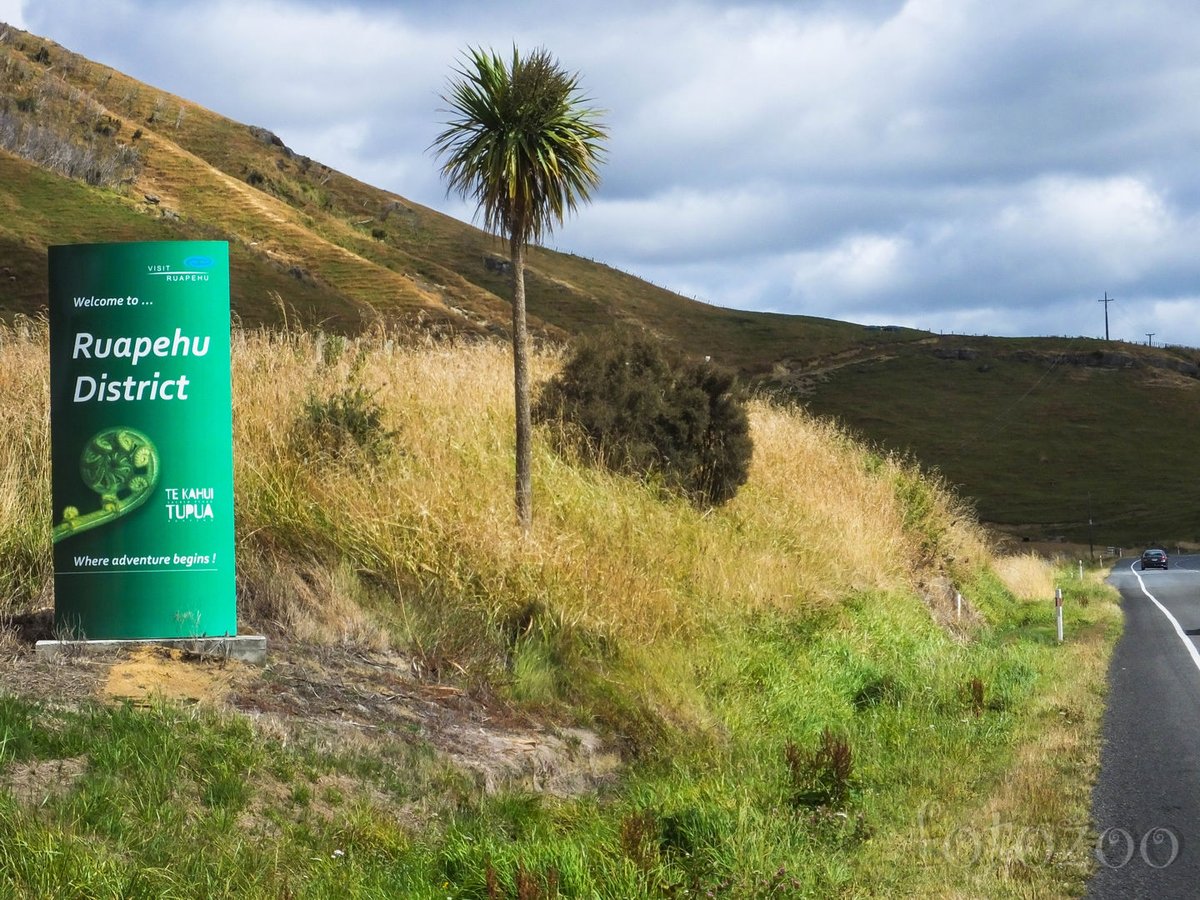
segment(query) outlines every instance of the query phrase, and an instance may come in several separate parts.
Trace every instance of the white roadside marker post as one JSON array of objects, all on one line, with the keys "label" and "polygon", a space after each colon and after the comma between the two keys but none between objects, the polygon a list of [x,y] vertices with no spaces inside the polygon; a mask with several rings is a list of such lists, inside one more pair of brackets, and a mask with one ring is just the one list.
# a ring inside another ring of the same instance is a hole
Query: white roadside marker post
[{"label": "white roadside marker post", "polygon": [[1056,620],[1057,630],[1057,639],[1059,643],[1063,642],[1064,635],[1063,632],[1063,594],[1061,588],[1056,588],[1055,593]]},{"label": "white roadside marker post", "polygon": [[1083,561],[1079,559],[1079,580],[1082,581],[1084,577],[1084,570]]},{"label": "white roadside marker post", "polygon": [[961,593],[956,591],[956,620],[961,620],[962,602],[963,598]]}]

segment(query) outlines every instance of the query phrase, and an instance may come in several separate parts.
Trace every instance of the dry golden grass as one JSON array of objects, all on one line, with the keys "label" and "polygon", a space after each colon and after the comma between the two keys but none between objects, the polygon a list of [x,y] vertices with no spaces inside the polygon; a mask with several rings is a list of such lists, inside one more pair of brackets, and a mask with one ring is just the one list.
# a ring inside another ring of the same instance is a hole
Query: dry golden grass
[{"label": "dry golden grass", "polygon": [[[244,549],[268,546],[319,556],[335,547],[358,569],[397,587],[402,607],[435,582],[439,591],[496,619],[533,602],[570,624],[650,642],[738,612],[765,607],[819,609],[857,591],[898,589],[916,583],[919,554],[893,486],[900,465],[889,460],[872,469],[865,453],[830,425],[756,401],[751,410],[755,455],[749,481],[735,501],[720,509],[702,512],[645,484],[563,460],[540,435],[534,446],[535,529],[528,541],[518,538],[512,510],[512,443],[511,356],[501,345],[398,347],[381,334],[348,341],[304,334],[239,333],[235,345],[234,383],[239,527]],[[388,427],[397,431],[397,451],[379,463],[298,453],[292,435],[308,397],[326,395],[358,378],[385,410]],[[978,535],[965,521],[947,538],[982,558]],[[548,377],[560,360],[544,352],[535,360],[535,380]]]},{"label": "dry golden grass", "polygon": [[0,556],[0,616],[19,606],[42,605],[50,596],[51,563],[49,554],[50,540],[49,372],[47,358],[46,322],[19,318],[11,327],[0,327],[0,407],[3,411],[3,422],[0,426]]},{"label": "dry golden grass", "polygon": [[[894,485],[913,474],[900,463],[871,457],[831,425],[758,401],[750,407],[755,453],[749,481],[733,503],[703,512],[646,484],[562,459],[539,434],[534,455],[535,527],[529,540],[519,539],[512,510],[511,351],[499,344],[411,346],[381,333],[351,340],[307,333],[234,332],[233,368],[237,510],[243,614],[313,639],[381,645],[414,639],[423,626],[412,617],[432,605],[453,603],[492,623],[534,603],[567,624],[648,642],[755,608],[822,609],[857,591],[902,589],[920,580],[921,552]],[[49,581],[49,551],[29,529],[50,520],[45,323],[22,322],[0,334],[0,394],[9,418],[0,433],[0,518],[10,546],[19,542],[37,577]],[[354,453],[340,458],[298,445],[294,434],[309,398],[327,396],[353,382],[372,390],[395,436],[395,451],[376,463]],[[980,561],[987,556],[976,527],[954,511],[954,498],[934,490],[939,518],[958,522],[940,538],[949,555]],[[548,377],[560,363],[552,352],[535,357],[535,381]],[[280,587],[288,569],[303,569],[309,590]],[[9,584],[9,606],[19,602]],[[372,585],[384,587],[371,602]]]},{"label": "dry golden grass", "polygon": [[1012,594],[1023,601],[1046,600],[1053,597],[1055,588],[1053,566],[1042,557],[1033,553],[997,557],[994,566],[995,572]]}]

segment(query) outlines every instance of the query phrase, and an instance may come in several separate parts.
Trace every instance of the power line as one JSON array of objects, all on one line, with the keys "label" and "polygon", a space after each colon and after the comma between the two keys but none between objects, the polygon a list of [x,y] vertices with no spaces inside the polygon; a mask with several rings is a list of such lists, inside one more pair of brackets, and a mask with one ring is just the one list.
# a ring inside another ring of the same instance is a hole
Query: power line
[{"label": "power line", "polygon": [[1049,366],[1037,381],[1033,384],[1007,408],[1000,411],[986,425],[982,425],[978,433],[972,437],[964,437],[959,446],[960,451],[973,447],[982,440],[990,440],[1007,429],[1009,417],[1053,374],[1059,365],[1066,357],[1066,350],[1055,355],[1051,361]]}]

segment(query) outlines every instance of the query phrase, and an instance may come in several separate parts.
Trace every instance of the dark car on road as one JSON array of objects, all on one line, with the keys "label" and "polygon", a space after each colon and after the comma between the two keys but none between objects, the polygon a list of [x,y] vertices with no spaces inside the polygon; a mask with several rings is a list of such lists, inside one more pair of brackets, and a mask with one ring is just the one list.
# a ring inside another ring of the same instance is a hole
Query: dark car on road
[{"label": "dark car on road", "polygon": [[1149,568],[1155,568],[1168,569],[1168,557],[1165,551],[1158,549],[1148,549],[1141,555],[1140,565],[1142,570]]}]

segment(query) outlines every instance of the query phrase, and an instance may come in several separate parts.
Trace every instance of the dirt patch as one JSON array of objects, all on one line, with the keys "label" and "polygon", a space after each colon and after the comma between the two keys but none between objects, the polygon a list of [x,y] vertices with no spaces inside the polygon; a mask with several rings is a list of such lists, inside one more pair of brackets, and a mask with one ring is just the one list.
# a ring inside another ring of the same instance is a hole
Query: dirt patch
[{"label": "dirt patch", "polygon": [[957,640],[968,640],[984,623],[983,616],[967,598],[963,597],[951,581],[943,576],[937,576],[919,585],[920,593],[935,622]]},{"label": "dirt patch", "polygon": [[513,787],[566,796],[595,790],[613,781],[621,765],[617,754],[607,751],[599,735],[585,729],[567,728],[536,720],[492,696],[450,685],[429,683],[415,677],[410,660],[397,654],[362,654],[292,646],[267,665],[260,678],[248,682],[229,700],[234,707],[257,717],[261,727],[319,739],[334,748],[392,740],[427,743],[455,765],[471,773],[483,791]]},{"label": "dirt patch", "polygon": [[16,800],[36,807],[43,805],[49,800],[67,792],[75,781],[87,768],[87,757],[77,757],[68,759],[40,760],[11,763],[0,778],[0,784],[10,792]]},{"label": "dirt patch", "polygon": [[398,802],[371,782],[340,773],[325,773],[311,780],[298,783],[285,783],[269,776],[252,785],[256,800],[248,804],[238,817],[238,826],[243,831],[264,836],[278,834],[281,824],[277,811],[285,811],[286,818],[326,826],[333,824],[349,809],[364,806],[384,811],[393,819],[418,827],[423,824],[422,820],[408,814],[408,806]]},{"label": "dirt patch", "polygon": [[224,660],[213,660],[186,654],[182,650],[151,646],[143,646],[131,652],[128,658],[120,659],[111,665],[100,691],[101,697],[109,699],[128,699],[140,704],[156,697],[179,702],[222,705],[236,688],[253,677],[249,667]]},{"label": "dirt patch", "polygon": [[[483,791],[510,787],[565,796],[600,790],[616,780],[622,763],[594,732],[534,717],[489,693],[421,679],[409,658],[393,653],[374,653],[273,641],[266,665],[258,667],[162,647],[80,652],[42,661],[28,644],[0,656],[0,690],[57,708],[76,708],[93,701],[146,703],[156,696],[169,702],[202,705],[230,714],[250,717],[260,732],[286,743],[298,741],[332,752],[385,751],[389,742],[432,747],[440,757],[469,774]],[[30,783],[36,785],[40,770],[30,774]]]},{"label": "dirt patch", "polygon": [[505,730],[479,728],[459,723],[444,729],[438,737],[442,748],[456,764],[475,773],[477,781],[485,791],[492,792],[503,786],[519,786],[531,791],[563,796],[579,795],[614,780],[620,767],[620,759],[615,753],[605,752],[596,734],[583,729],[565,729],[553,731]]}]

